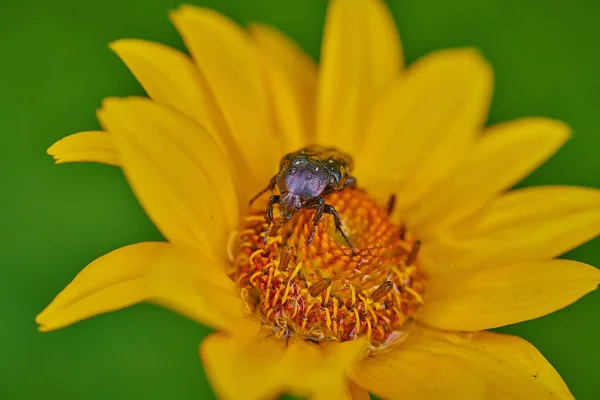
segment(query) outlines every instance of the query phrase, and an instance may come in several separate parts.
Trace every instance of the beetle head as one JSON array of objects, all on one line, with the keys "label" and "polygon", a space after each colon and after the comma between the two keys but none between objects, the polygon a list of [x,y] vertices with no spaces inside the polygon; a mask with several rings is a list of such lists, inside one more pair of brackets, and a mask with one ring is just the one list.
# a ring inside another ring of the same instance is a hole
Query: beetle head
[{"label": "beetle head", "polygon": [[280,216],[288,220],[300,209],[302,204],[300,196],[291,192],[287,192],[282,196],[280,203]]}]

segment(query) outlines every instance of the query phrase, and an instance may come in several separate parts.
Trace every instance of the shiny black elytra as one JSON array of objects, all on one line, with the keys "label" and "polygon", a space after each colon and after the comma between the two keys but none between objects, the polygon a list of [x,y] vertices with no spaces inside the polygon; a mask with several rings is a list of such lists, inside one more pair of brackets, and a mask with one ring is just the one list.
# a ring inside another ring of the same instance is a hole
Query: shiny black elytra
[{"label": "shiny black elytra", "polygon": [[309,146],[296,152],[285,155],[280,162],[279,172],[271,179],[269,185],[250,200],[250,205],[261,195],[278,187],[280,194],[271,196],[268,203],[266,214],[267,229],[265,233],[265,245],[273,217],[273,206],[276,202],[280,207],[280,216],[287,221],[302,208],[308,209],[312,208],[316,210],[313,220],[313,228],[306,244],[311,242],[317,228],[317,223],[321,221],[323,213],[330,214],[334,217],[336,230],[340,232],[354,255],[355,251],[350,241],[342,229],[341,218],[333,206],[326,204],[323,197],[345,188],[354,186],[356,182],[355,178],[350,175],[352,168],[352,159],[347,155],[333,148],[318,146]]}]

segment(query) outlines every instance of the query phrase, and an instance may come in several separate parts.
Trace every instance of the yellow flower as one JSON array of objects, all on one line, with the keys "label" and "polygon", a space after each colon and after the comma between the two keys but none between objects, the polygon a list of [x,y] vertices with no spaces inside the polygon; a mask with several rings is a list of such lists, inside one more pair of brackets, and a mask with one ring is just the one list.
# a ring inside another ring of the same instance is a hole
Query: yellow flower
[{"label": "yellow flower", "polygon": [[[379,0],[332,0],[327,16],[320,71],[302,51],[276,30],[255,24],[246,31],[212,10],[184,6],[170,15],[193,58],[160,44],[139,40],[121,40],[110,45],[146,89],[150,98],[106,99],[97,115],[105,131],[76,133],[59,141],[48,150],[58,162],[100,162],[121,167],[141,204],[168,241],[139,243],[118,249],[92,262],[36,317],[42,331],[54,330],[92,316],[148,301],[163,305],[217,330],[201,344],[201,355],[216,394],[226,399],[267,399],[284,392],[318,399],[367,398],[367,391],[390,399],[471,398],[573,398],[560,376],[533,346],[517,337],[484,330],[540,317],[570,304],[598,286],[600,271],[578,262],[554,258],[596,236],[600,231],[600,191],[585,188],[560,186],[507,190],[555,153],[570,135],[567,125],[545,118],[526,118],[484,128],[492,90],[492,70],[486,61],[473,49],[444,50],[426,56],[408,68],[403,68],[400,42],[388,11]],[[325,199],[340,212],[344,228],[358,251],[354,256],[336,230],[330,215],[325,214],[310,245],[304,244],[312,226],[313,210],[303,210],[285,225],[275,227],[265,246],[264,197],[248,210],[248,200],[267,185],[283,155],[311,143],[332,146],[353,156],[359,190],[347,188]],[[392,193],[396,202],[391,213],[384,205]]]}]

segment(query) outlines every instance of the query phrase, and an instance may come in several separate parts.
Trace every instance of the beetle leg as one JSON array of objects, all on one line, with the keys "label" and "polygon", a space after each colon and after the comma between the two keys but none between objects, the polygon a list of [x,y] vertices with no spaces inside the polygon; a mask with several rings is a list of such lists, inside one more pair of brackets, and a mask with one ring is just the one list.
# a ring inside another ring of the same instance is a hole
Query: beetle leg
[{"label": "beetle leg", "polygon": [[333,206],[325,204],[324,207],[324,212],[332,215],[334,219],[335,223],[336,230],[340,232],[343,237],[352,251],[352,254],[355,256],[356,252],[348,237],[346,235],[342,229],[342,224],[341,219],[338,213]]},{"label": "beetle leg", "polygon": [[276,185],[276,181],[277,175],[276,175],[272,177],[267,187],[254,196],[249,202],[249,205],[253,205],[251,204],[260,196],[268,191],[272,191],[275,187]]},{"label": "beetle leg", "polygon": [[275,195],[270,197],[266,210],[266,216],[265,218],[267,223],[267,227],[265,233],[264,240],[265,246],[267,243],[267,239],[272,221],[273,221],[273,205],[280,202],[280,197],[279,195]]},{"label": "beetle leg", "polygon": [[304,208],[315,208],[316,210],[315,214],[313,218],[313,228],[309,237],[305,244],[309,244],[311,242],[316,231],[318,222],[320,221],[323,213],[325,204],[323,198],[319,196],[311,200],[305,204]]},{"label": "beetle leg", "polygon": [[353,189],[363,193],[365,193],[365,189],[361,187],[357,187],[357,181],[355,177],[349,176],[351,177],[347,177],[342,189]]},{"label": "beetle leg", "polygon": [[344,183],[344,188],[354,188],[356,185],[356,178],[351,176],[345,179],[347,180]]},{"label": "beetle leg", "polygon": [[394,210],[396,202],[396,196],[395,194],[391,194],[387,204],[386,209],[388,215],[391,215]]}]

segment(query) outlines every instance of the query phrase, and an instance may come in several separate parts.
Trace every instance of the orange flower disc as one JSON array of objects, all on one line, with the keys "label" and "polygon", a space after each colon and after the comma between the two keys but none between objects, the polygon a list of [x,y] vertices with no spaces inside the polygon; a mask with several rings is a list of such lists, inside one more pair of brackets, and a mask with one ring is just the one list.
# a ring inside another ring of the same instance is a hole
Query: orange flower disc
[{"label": "orange flower disc", "polygon": [[342,219],[344,229],[356,249],[355,256],[335,226],[331,215],[324,214],[311,243],[305,244],[313,227],[314,210],[302,210],[284,224],[276,217],[266,247],[263,240],[266,228],[264,202],[257,202],[244,220],[242,228],[231,245],[233,262],[233,268],[230,275],[239,285],[248,310],[260,312],[264,324],[271,327],[277,336],[283,338],[293,334],[314,341],[332,340],[346,341],[366,334],[374,348],[388,345],[402,335],[402,326],[423,302],[425,278],[418,265],[419,242],[411,238],[400,225],[392,223],[388,215],[388,211],[362,190],[348,189],[327,196],[326,202],[336,208]]}]

